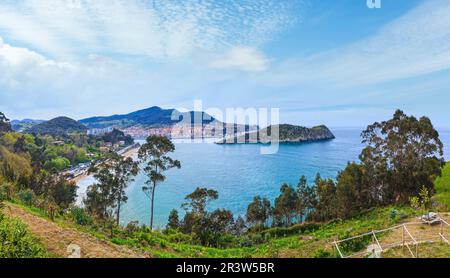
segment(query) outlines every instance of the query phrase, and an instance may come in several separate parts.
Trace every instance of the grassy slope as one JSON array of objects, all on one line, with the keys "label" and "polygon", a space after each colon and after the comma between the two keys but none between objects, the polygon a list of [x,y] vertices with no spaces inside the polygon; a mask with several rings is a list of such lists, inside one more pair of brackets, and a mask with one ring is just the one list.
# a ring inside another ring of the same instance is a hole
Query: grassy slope
[{"label": "grassy slope", "polygon": [[450,162],[447,162],[442,172],[442,176],[437,178],[435,182],[435,185],[436,193],[435,197],[438,202],[445,205],[449,208],[450,208]]},{"label": "grassy slope", "polygon": [[[52,254],[46,252],[43,246],[39,240],[31,234],[26,226],[20,220],[4,216],[0,221],[0,237],[2,240],[0,243],[0,258],[33,258],[52,257]],[[16,242],[13,245],[10,244],[10,241]]]},{"label": "grassy slope", "polygon": [[[331,244],[338,236],[347,232],[354,234],[364,233],[376,229],[380,229],[389,227],[400,221],[399,215],[412,216],[417,214],[410,209],[406,208],[397,208],[397,218],[391,219],[391,212],[392,208],[385,208],[375,209],[361,216],[351,220],[343,221],[334,221],[333,223],[325,224],[316,231],[276,238],[269,238],[266,243],[253,247],[233,248],[223,249],[209,248],[187,244],[174,243],[163,239],[168,236],[162,235],[157,236],[160,241],[160,243],[147,247],[140,247],[158,257],[236,257],[240,258],[261,257],[288,257],[292,258],[301,257],[314,257],[320,249],[333,253],[333,248]],[[132,240],[124,240],[116,243],[119,243],[139,247],[139,243],[135,245]]]},{"label": "grassy slope", "polygon": [[[331,243],[340,235],[347,232],[354,234],[359,234],[378,229],[390,227],[400,221],[399,217],[392,219],[391,214],[392,208],[379,208],[371,211],[351,220],[339,221],[323,225],[316,231],[276,238],[269,238],[265,243],[251,247],[233,248],[225,249],[209,248],[201,246],[182,243],[176,243],[170,235],[165,235],[157,233],[150,234],[150,240],[145,244],[135,238],[117,239],[111,240],[116,244],[132,246],[146,251],[156,257],[238,257],[242,258],[249,257],[313,257],[317,254],[318,250],[333,251]],[[450,162],[445,165],[442,176],[437,179],[435,183],[436,193],[435,197],[438,202],[447,205],[450,209]],[[92,229],[80,226],[61,220],[56,220],[60,225],[67,226],[72,226],[85,232],[88,232],[97,237],[106,240],[108,239],[105,235]],[[404,207],[402,208],[396,208],[398,215],[402,214],[409,217],[420,214],[420,212],[413,212],[410,208]],[[38,209],[21,206],[31,213],[46,218],[45,214]],[[441,252],[448,252],[445,249]]]},{"label": "grassy slope", "polygon": [[[450,258],[450,247],[447,243],[441,242],[435,243],[427,243],[419,245],[419,258]],[[393,249],[389,250],[383,254],[383,258],[411,258],[410,253],[406,250],[404,250],[400,247]]]},{"label": "grassy slope", "polygon": [[[146,234],[141,238],[137,237],[131,238],[113,238],[113,242],[120,245],[125,245],[140,249],[147,252],[155,257],[235,257],[239,258],[262,257],[313,257],[317,254],[318,250],[333,251],[331,243],[340,235],[347,232],[354,234],[364,233],[376,229],[380,229],[389,227],[401,220],[399,216],[402,215],[410,217],[418,214],[407,207],[397,208],[397,216],[394,220],[391,216],[391,208],[379,208],[371,211],[351,220],[337,221],[323,225],[315,231],[308,232],[276,238],[267,238],[265,243],[251,247],[233,248],[223,249],[211,248],[195,245],[183,243],[176,243],[175,239],[170,235],[166,235],[158,233]],[[87,232],[103,240],[109,239],[103,234],[90,228],[77,225],[60,218],[54,222],[64,227],[72,227],[84,232]],[[30,213],[44,218],[48,218],[43,212],[38,209],[25,206],[15,203]]]}]

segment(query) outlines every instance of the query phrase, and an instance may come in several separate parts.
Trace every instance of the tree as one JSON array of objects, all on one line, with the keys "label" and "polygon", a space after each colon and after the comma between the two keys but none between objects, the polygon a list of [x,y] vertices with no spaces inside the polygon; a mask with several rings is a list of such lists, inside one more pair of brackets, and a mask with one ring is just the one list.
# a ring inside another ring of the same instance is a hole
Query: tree
[{"label": "tree", "polygon": [[217,191],[212,189],[202,188],[197,187],[194,192],[190,193],[184,198],[190,202],[188,202],[183,204],[182,206],[186,209],[190,208],[192,212],[196,214],[203,215],[206,213],[206,205],[210,202],[214,200],[217,200],[219,195]]},{"label": "tree", "polygon": [[408,116],[398,109],[390,120],[372,124],[362,133],[363,141],[366,145],[360,156],[361,161],[367,175],[372,178],[369,185],[373,197],[381,204],[400,203],[407,203],[410,197],[418,195],[423,184],[430,192],[434,192],[433,182],[436,177],[441,175],[441,169],[444,164],[443,153],[443,145],[439,138],[439,134],[434,128],[428,117],[417,119],[413,116]]},{"label": "tree", "polygon": [[23,153],[27,151],[27,148],[25,138],[24,136],[20,136],[17,140],[13,147],[14,151],[14,152],[19,153]]},{"label": "tree", "polygon": [[212,201],[218,199],[218,192],[214,190],[205,188],[201,188],[197,187],[194,192],[188,194],[185,198],[188,202],[182,204],[182,207],[185,211],[185,215],[183,221],[183,232],[188,233],[195,232],[200,234],[203,228],[201,226],[205,224],[206,214],[207,214],[206,209],[207,204]]},{"label": "tree", "polygon": [[44,169],[54,173],[60,172],[70,167],[70,162],[67,158],[61,157],[57,157],[45,162],[43,167]]},{"label": "tree", "polygon": [[293,187],[287,184],[283,184],[280,189],[280,195],[275,199],[274,212],[273,210],[274,218],[274,224],[277,225],[287,226],[291,225],[293,219],[295,214],[296,209],[297,199],[296,193]]},{"label": "tree", "polygon": [[11,129],[11,125],[9,120],[1,111],[0,113],[0,132],[9,132],[13,129]]},{"label": "tree", "polygon": [[245,220],[239,215],[235,221],[232,229],[232,233],[236,236],[242,236],[247,230],[247,226]]},{"label": "tree", "polygon": [[296,192],[297,197],[296,206],[296,213],[298,220],[299,223],[302,223],[306,216],[308,212],[309,212],[314,208],[316,201],[316,199],[314,187],[311,187],[307,185],[307,180],[305,176],[302,176],[299,181]]},{"label": "tree", "polygon": [[217,200],[219,196],[217,191],[205,188],[196,188],[196,190],[185,197],[188,202],[185,203],[181,206],[186,210],[182,225],[182,229],[184,233],[191,233],[194,239],[198,241],[201,244],[207,246],[213,245],[216,247],[222,247],[230,243],[230,237],[233,232],[235,227],[233,215],[231,211],[223,209],[217,209],[209,213],[206,207],[212,201]]},{"label": "tree", "polygon": [[58,178],[57,178],[53,186],[52,191],[52,196],[57,206],[63,209],[65,209],[69,208],[69,206],[75,202],[77,194],[76,193],[78,187],[74,181],[69,181],[64,177],[60,177]]},{"label": "tree", "polygon": [[129,183],[133,181],[133,177],[139,172],[138,163],[131,158],[125,158],[115,153],[111,153],[105,160],[90,169],[90,173],[94,173],[94,178],[100,182],[98,187],[102,188],[102,193],[105,194],[105,202],[104,206],[112,208],[115,208],[116,224],[119,225],[120,221],[120,213],[122,204],[127,202],[128,198],[126,194],[125,190]]},{"label": "tree", "polygon": [[254,225],[265,225],[270,217],[271,213],[271,205],[269,200],[265,198],[261,198],[260,196],[255,196],[252,202],[248,205],[247,210],[246,217],[248,222],[253,224]]},{"label": "tree", "polygon": [[315,188],[317,196],[317,202],[315,207],[313,216],[316,220],[320,221],[324,221],[332,219],[336,217],[336,211],[337,207],[336,200],[336,185],[332,179],[322,179],[319,173],[318,175],[317,173],[315,183]]},{"label": "tree", "polygon": [[138,153],[139,159],[146,164],[144,171],[148,178],[146,185],[142,188],[144,192],[151,200],[151,210],[150,229],[154,228],[153,227],[154,203],[155,195],[155,191],[158,184],[164,182],[166,177],[162,173],[172,168],[181,168],[180,162],[171,158],[167,154],[175,151],[175,146],[167,137],[161,136],[151,136],[146,139],[146,143],[141,146]]},{"label": "tree", "polygon": [[179,229],[180,225],[179,217],[178,212],[178,211],[174,209],[172,210],[171,211],[169,215],[168,222],[168,223],[166,227],[168,229]]},{"label": "tree", "polygon": [[348,218],[353,216],[365,209],[369,208],[376,204],[375,201],[376,196],[372,196],[370,189],[367,185],[371,179],[365,173],[365,168],[361,165],[353,162],[348,164],[345,169],[338,174],[337,179],[336,190],[337,208],[336,212],[338,217],[343,218]]},{"label": "tree", "polygon": [[203,223],[201,231],[196,231],[200,238],[203,245],[207,245],[212,243],[216,247],[221,247],[221,243],[223,236],[232,232],[234,221],[233,215],[231,211],[224,209],[217,209],[205,216]]}]

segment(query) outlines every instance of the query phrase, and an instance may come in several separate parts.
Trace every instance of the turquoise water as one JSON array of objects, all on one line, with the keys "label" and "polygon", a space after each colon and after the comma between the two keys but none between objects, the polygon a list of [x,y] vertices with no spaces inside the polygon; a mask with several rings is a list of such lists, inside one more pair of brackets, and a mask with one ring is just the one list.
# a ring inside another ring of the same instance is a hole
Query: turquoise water
[{"label": "turquoise water", "polygon": [[[260,155],[260,145],[219,145],[208,143],[191,143],[175,142],[176,151],[172,156],[181,161],[182,168],[168,171],[166,181],[158,186],[156,190],[155,209],[155,226],[160,227],[165,226],[169,212],[172,208],[180,209],[186,195],[194,191],[196,187],[207,187],[219,191],[219,199],[211,204],[211,208],[221,207],[229,209],[236,215],[244,215],[248,204],[254,196],[259,195],[269,198],[272,202],[279,193],[280,185],[285,182],[296,185],[300,176],[305,175],[311,183],[318,171],[324,177],[335,178],[338,172],[344,168],[348,161],[356,161],[362,148],[359,135],[362,128],[340,128],[331,130],[336,135],[336,139],[330,141],[292,145],[281,145],[277,154],[265,155]],[[145,176],[140,173],[127,189],[128,201],[123,207],[121,223],[125,224],[136,219],[141,223],[149,224],[150,201],[142,191],[142,186],[145,181]],[[446,146],[450,146],[450,132],[441,132],[441,138]],[[91,177],[79,182],[80,192],[84,191],[85,187],[93,182]]]}]

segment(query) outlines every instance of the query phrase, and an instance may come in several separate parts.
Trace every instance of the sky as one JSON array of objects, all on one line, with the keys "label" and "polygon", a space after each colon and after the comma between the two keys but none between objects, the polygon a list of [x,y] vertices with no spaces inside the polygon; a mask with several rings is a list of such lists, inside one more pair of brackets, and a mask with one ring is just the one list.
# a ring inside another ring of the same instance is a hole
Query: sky
[{"label": "sky", "polygon": [[156,105],[165,108],[193,108],[194,100],[202,100],[204,108],[279,108],[282,122],[310,126],[325,124],[329,126],[362,126],[389,118],[397,108],[416,116],[427,115],[439,128],[450,128],[450,0],[381,0],[381,8],[369,9],[365,0],[282,0],[202,1],[180,0],[167,1],[159,0],[1,0],[0,5],[0,110],[12,119],[48,119],[63,115],[78,119],[87,117],[127,113]]}]

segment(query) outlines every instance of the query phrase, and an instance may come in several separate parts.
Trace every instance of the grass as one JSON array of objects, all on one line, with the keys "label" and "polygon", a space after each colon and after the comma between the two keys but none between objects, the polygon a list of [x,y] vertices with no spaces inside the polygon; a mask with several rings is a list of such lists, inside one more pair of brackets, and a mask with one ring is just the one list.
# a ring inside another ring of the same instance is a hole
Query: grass
[{"label": "grass", "polygon": [[[404,219],[422,214],[422,211],[416,211],[407,206],[393,207],[375,208],[363,213],[359,216],[349,220],[336,220],[325,224],[321,224],[318,228],[290,234],[271,235],[267,232],[263,234],[250,234],[249,237],[259,237],[261,243],[252,245],[248,247],[239,247],[220,249],[191,244],[190,236],[178,233],[174,234],[164,234],[160,232],[136,232],[129,234],[123,231],[116,231],[116,237],[109,239],[106,231],[102,232],[99,226],[80,226],[62,216],[56,217],[55,222],[64,227],[71,227],[92,235],[102,240],[110,241],[116,244],[130,247],[146,252],[152,256],[164,258],[183,257],[242,258],[284,257],[289,258],[314,257],[330,257],[337,255],[332,244],[334,240],[390,227],[400,222]],[[443,203],[450,202],[449,195],[450,164],[447,164],[442,177],[436,180],[436,188],[438,201]],[[16,201],[15,204],[35,215],[48,219],[48,217],[42,210],[24,205]],[[439,247],[435,255],[431,255],[433,247],[429,247],[429,256],[440,256],[446,250]]]},{"label": "grass", "polygon": [[46,251],[40,241],[29,232],[27,226],[19,220],[0,215],[0,258],[37,258],[52,257],[52,255]]},{"label": "grass", "polygon": [[[418,248],[418,258],[450,258],[450,247],[447,243],[439,242],[434,243],[428,243],[420,244]],[[411,258],[412,256],[406,248],[398,247],[399,248],[390,249],[383,253],[383,258]]]},{"label": "grass", "polygon": [[[419,213],[412,210],[408,207],[399,207],[395,208],[396,213],[393,217],[393,207],[386,208],[377,208],[367,212],[351,220],[339,220],[326,224],[321,225],[318,229],[292,235],[276,237],[264,237],[264,243],[249,247],[230,248],[222,249],[205,247],[184,243],[177,243],[169,239],[169,235],[154,233],[146,236],[152,238],[143,241],[139,235],[135,235],[131,238],[116,240],[116,243],[135,247],[144,250],[153,254],[157,257],[203,257],[236,258],[251,258],[284,257],[295,258],[324,256],[335,256],[332,244],[332,242],[340,236],[355,235],[371,231],[372,230],[386,228],[396,224],[405,217],[415,216]],[[150,246],[146,244],[142,242],[151,242]]]},{"label": "grass", "polygon": [[[331,243],[339,237],[364,233],[376,229],[387,228],[399,222],[405,217],[410,217],[419,214],[408,207],[388,207],[384,208],[376,208],[366,212],[350,220],[338,220],[325,224],[320,225],[317,229],[289,235],[274,236],[257,234],[251,234],[252,237],[260,236],[262,243],[247,247],[240,247],[220,249],[191,244],[189,235],[178,234],[163,234],[159,232],[137,232],[130,234],[123,232],[116,232],[116,237],[110,239],[106,234],[99,231],[98,227],[80,226],[60,216],[55,219],[55,223],[64,227],[71,227],[94,236],[102,240],[107,240],[119,245],[127,246],[147,252],[152,256],[165,258],[182,257],[240,258],[254,258],[283,257],[298,258],[302,257],[331,256],[335,255]],[[16,201],[15,204],[30,213],[44,218],[49,219],[42,210],[24,205]]]},{"label": "grass", "polygon": [[439,203],[444,205],[448,208],[450,208],[450,162],[447,162],[445,166],[442,171],[442,176],[437,178],[435,182],[435,189],[436,191],[435,198]]}]

